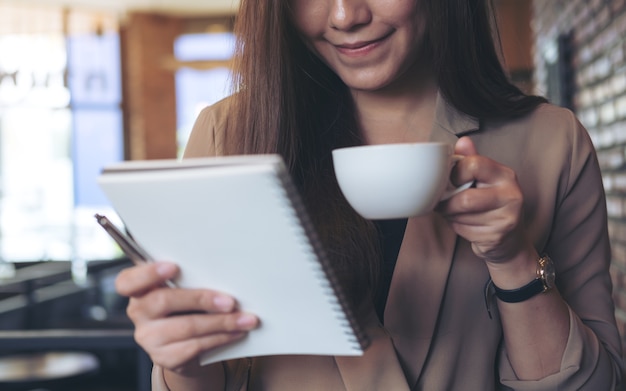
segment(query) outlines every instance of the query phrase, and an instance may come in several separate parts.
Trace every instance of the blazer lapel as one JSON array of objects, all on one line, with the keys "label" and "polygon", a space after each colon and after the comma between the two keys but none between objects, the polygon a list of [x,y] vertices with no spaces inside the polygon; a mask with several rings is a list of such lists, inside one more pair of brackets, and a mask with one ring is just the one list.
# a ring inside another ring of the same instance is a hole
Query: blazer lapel
[{"label": "blazer lapel", "polygon": [[436,328],[441,303],[444,295],[446,284],[452,261],[457,236],[439,214],[432,213],[426,216],[411,218],[408,223],[393,278],[385,313],[385,325],[393,340],[408,382],[412,385],[417,382],[427,357]]},{"label": "blazer lapel", "polygon": [[[409,219],[393,277],[385,312],[385,325],[392,339],[408,382],[412,387],[418,382],[428,355],[436,330],[441,305],[444,295],[457,241],[457,235],[440,215],[434,212],[427,215]],[[434,141],[443,142],[454,145],[460,135],[478,130],[479,125],[477,120],[457,111],[438,95],[435,119],[430,139]]]},{"label": "blazer lapel", "polygon": [[380,326],[374,310],[368,320],[367,332],[373,342],[365,353],[364,357],[334,357],[347,390],[410,390],[419,379],[419,375],[427,357],[433,335],[435,331],[441,302],[443,297],[455,247],[456,235],[439,215],[432,213],[426,216],[411,218],[408,222],[393,277],[385,312],[385,327]]}]

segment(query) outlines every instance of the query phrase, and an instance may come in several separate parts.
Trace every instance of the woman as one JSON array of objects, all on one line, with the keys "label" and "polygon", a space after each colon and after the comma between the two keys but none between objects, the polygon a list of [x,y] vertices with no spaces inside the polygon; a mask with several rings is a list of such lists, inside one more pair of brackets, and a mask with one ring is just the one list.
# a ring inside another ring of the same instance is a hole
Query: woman
[{"label": "woman", "polygon": [[[585,130],[570,112],[545,103],[543,98],[524,95],[507,81],[492,41],[487,0],[242,0],[237,25],[239,43],[235,69],[237,94],[201,112],[186,149],[185,157],[256,153],[280,153],[285,159],[355,307],[365,323],[372,343],[363,357],[284,356],[255,358],[199,367],[195,359],[199,353],[236,341],[258,325],[258,317],[237,311],[236,298],[209,290],[161,289],[163,281],[178,273],[175,264],[161,263],[127,269],[117,279],[117,290],[131,298],[128,312],[136,327],[136,339],[154,360],[153,387],[157,390],[236,389],[371,390],[549,390],[614,390],[621,379],[621,347],[613,313],[609,267],[610,257],[602,183],[594,151]],[[348,145],[427,141],[445,141],[466,157],[456,166],[451,179],[458,184],[473,180],[477,186],[450,198],[429,215],[390,222],[370,222],[361,218],[346,204],[334,179],[330,150]],[[555,283],[550,266],[557,270]]]}]

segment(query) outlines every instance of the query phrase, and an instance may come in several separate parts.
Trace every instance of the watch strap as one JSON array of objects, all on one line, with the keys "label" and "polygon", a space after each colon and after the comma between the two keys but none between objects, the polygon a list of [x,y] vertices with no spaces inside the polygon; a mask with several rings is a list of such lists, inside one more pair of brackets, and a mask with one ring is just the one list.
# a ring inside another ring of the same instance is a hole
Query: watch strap
[{"label": "watch strap", "polygon": [[511,303],[517,303],[525,301],[540,293],[544,292],[545,288],[544,284],[540,278],[537,278],[532,281],[524,286],[520,288],[509,290],[500,289],[494,283],[493,285],[495,292],[497,298],[504,302]]}]

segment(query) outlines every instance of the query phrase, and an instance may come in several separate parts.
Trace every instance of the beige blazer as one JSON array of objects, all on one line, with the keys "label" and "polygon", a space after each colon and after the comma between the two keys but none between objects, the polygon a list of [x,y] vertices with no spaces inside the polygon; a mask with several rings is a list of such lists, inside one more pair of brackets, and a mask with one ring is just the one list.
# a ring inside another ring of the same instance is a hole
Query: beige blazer
[{"label": "beige blazer", "polygon": [[[487,310],[484,289],[489,276],[483,261],[475,257],[468,242],[457,236],[437,213],[409,220],[393,277],[385,313],[385,328],[372,316],[367,328],[373,342],[363,357],[287,356],[264,357],[227,363],[229,389],[246,390],[429,390],[487,391],[492,390],[614,390],[621,374],[621,344],[615,322],[609,271],[610,256],[605,202],[601,177],[593,147],[584,128],[568,110],[545,104],[523,119],[481,124],[438,99],[436,117],[431,136],[432,140],[454,144],[460,135],[470,135],[480,153],[515,169],[525,197],[525,222],[538,251],[548,253],[556,263],[558,288],[570,307],[570,334],[560,372],[539,381],[517,381],[502,344],[502,331],[495,301],[492,296],[488,296],[492,319]],[[202,111],[195,125],[185,153],[186,157],[220,155],[227,121],[227,100]],[[153,390],[165,390],[160,368],[155,367],[153,374]],[[551,333],[548,324],[536,333]]]}]

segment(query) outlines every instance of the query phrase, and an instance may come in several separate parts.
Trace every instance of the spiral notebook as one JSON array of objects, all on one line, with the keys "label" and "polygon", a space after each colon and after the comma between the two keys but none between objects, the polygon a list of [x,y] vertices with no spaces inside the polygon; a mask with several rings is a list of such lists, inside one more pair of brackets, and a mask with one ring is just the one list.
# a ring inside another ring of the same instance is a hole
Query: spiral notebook
[{"label": "spiral notebook", "polygon": [[132,237],[153,259],[174,261],[181,266],[181,275],[174,283],[182,287],[215,289],[232,295],[238,300],[241,310],[259,315],[262,324],[242,340],[201,357],[202,364],[244,357],[291,354],[354,356],[362,355],[368,344],[368,339],[352,314],[305,209],[281,158],[277,155],[246,155],[182,160],[128,161],[105,167],[98,179],[99,184]]}]

